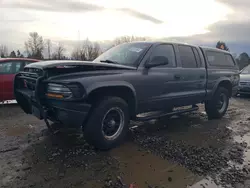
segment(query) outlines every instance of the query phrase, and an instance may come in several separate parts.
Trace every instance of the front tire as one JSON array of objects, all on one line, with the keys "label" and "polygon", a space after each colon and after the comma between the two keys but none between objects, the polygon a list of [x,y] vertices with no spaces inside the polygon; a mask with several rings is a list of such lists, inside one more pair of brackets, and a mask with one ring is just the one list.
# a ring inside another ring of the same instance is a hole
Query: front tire
[{"label": "front tire", "polygon": [[124,139],[126,135],[128,130],[129,116],[128,104],[122,99],[118,97],[106,97],[101,100],[94,106],[87,123],[84,128],[84,136],[87,141],[88,142],[98,149],[107,150],[115,147],[121,144]]},{"label": "front tire", "polygon": [[223,87],[219,87],[215,93],[211,100],[205,102],[205,109],[209,119],[217,119],[223,117],[227,110],[229,103],[229,91],[225,88]]}]

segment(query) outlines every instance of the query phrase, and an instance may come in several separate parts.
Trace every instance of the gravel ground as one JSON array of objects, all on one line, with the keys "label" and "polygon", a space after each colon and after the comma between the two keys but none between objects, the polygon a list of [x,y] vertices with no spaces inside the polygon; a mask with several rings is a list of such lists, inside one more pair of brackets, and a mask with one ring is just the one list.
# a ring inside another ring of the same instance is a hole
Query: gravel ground
[{"label": "gravel ground", "polygon": [[127,141],[121,146],[110,151],[102,152],[96,150],[85,142],[83,138],[60,134],[53,137],[49,135],[43,122],[24,114],[16,104],[0,106],[0,187],[78,187],[105,187],[109,188],[122,187],[184,187],[235,187],[240,188],[250,187],[250,160],[250,116],[248,112],[250,105],[250,98],[233,98],[228,112],[222,120],[208,120],[202,106],[198,112],[183,115],[169,119],[165,118],[145,123],[139,122],[131,122],[131,129]]}]

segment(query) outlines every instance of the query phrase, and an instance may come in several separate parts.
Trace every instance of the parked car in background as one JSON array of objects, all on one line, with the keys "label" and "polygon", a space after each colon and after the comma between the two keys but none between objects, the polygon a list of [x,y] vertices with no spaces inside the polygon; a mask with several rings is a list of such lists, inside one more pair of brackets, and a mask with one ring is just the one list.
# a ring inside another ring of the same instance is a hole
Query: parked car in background
[{"label": "parked car in background", "polygon": [[[44,119],[49,129],[54,132],[49,120],[57,124],[59,128],[74,128],[83,130],[85,139],[99,149],[109,149],[121,144],[128,130],[129,120],[144,121],[193,111],[199,109],[196,104],[204,103],[206,112],[209,118],[220,118],[226,113],[229,103],[229,98],[237,92],[239,81],[239,73],[238,66],[229,52],[217,49],[184,44],[159,42],[134,42],[119,45],[108,50],[92,62],[74,61],[47,61],[35,63],[26,66],[24,70],[16,75],[14,83],[14,90],[17,102],[27,114],[32,114],[40,119]],[[140,113],[150,112],[148,116],[141,117]],[[190,105],[189,109],[177,108]]]},{"label": "parked car in background", "polygon": [[238,94],[250,94],[250,65],[247,66],[241,70],[240,75],[240,81],[239,85]]},{"label": "parked car in background", "polygon": [[22,58],[0,58],[0,102],[3,101],[8,100],[12,100],[14,99],[13,88],[13,82],[15,74],[23,70],[24,66],[25,66],[28,64],[39,61],[39,60],[34,59]]}]

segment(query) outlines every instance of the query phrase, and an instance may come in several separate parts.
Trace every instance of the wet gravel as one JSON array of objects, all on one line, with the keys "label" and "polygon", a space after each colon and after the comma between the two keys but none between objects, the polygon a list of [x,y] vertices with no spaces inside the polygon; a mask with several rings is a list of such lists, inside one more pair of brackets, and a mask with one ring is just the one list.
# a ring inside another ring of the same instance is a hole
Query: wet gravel
[{"label": "wet gravel", "polygon": [[244,160],[244,153],[247,147],[247,143],[245,142],[237,143],[232,140],[233,131],[225,125],[222,126],[213,131],[210,131],[209,136],[212,139],[216,139],[220,145],[208,145],[203,146],[202,144],[193,145],[189,144],[187,140],[172,140],[165,135],[159,136],[157,133],[156,135],[149,133],[147,129],[139,129],[133,130],[133,135],[134,141],[147,151],[155,154],[163,158],[174,162],[182,165],[196,174],[200,176],[207,176],[212,177],[215,182],[226,187],[235,187],[238,183],[243,183],[249,178],[250,166],[239,167],[235,167],[243,164]]},{"label": "wet gravel", "polygon": [[[224,187],[230,187],[245,188],[249,185],[244,185],[250,178],[250,171],[248,161],[245,160],[245,152],[250,149],[247,142],[243,141],[235,142],[234,137],[238,136],[242,138],[249,132],[250,118],[246,116],[247,112],[239,108],[231,108],[223,120],[209,121],[206,119],[206,115],[202,112],[191,114],[187,116],[177,117],[176,122],[172,120],[164,126],[158,125],[157,121],[151,125],[140,127],[143,123],[137,121],[139,128],[131,129],[129,141],[138,146],[139,150],[143,153],[149,153],[158,156],[165,162],[171,161],[175,164],[180,165],[184,167],[200,177],[211,177],[215,183]],[[139,188],[134,182],[125,182],[125,177],[129,175],[124,173],[120,169],[122,162],[115,158],[108,152],[101,152],[96,150],[85,142],[84,138],[66,137],[64,135],[52,138],[42,131],[38,130],[22,135],[18,135],[15,141],[12,136],[11,145],[7,144],[9,137],[2,134],[9,129],[0,122],[0,147],[0,169],[5,165],[7,171],[0,175],[6,179],[10,179],[11,184],[6,184],[5,187],[42,187],[53,187],[57,188],[68,187],[91,187],[114,188]],[[171,169],[165,179],[170,184],[176,181],[176,176],[172,176],[173,170]],[[145,183],[145,187],[149,187],[158,188],[162,186]],[[20,158],[20,164],[15,166],[15,162],[13,158]],[[24,144],[27,144],[27,149],[22,149]],[[201,184],[200,187],[207,187],[207,184]],[[26,124],[33,124],[28,120]],[[28,126],[30,130],[34,126]],[[150,161],[142,161],[146,164]],[[174,125],[168,128],[169,124]],[[7,134],[15,134],[11,132]]]},{"label": "wet gravel", "polygon": [[141,139],[136,141],[145,148],[150,150],[159,155],[164,159],[173,160],[173,161],[183,165],[189,169],[193,172],[201,175],[208,174],[212,172],[216,172],[223,168],[227,167],[227,162],[228,160],[226,156],[221,156],[222,150],[220,149],[210,147],[206,148],[201,147],[191,146],[187,144],[183,141],[177,141],[167,140],[166,138],[152,137]]}]

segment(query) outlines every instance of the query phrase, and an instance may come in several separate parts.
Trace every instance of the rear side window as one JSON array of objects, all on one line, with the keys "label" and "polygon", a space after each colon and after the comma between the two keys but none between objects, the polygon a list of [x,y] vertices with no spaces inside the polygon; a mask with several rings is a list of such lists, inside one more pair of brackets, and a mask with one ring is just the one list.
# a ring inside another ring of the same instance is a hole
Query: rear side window
[{"label": "rear side window", "polygon": [[21,62],[15,62],[15,67],[14,65],[15,69],[14,68],[15,71],[14,72],[16,73],[20,71],[22,65]]},{"label": "rear side window", "polygon": [[5,63],[0,63],[0,74],[12,74],[13,70],[12,72],[12,62],[7,62]]},{"label": "rear side window", "polygon": [[19,72],[22,68],[22,66],[23,66],[21,61],[10,61],[8,62],[0,63],[0,74],[14,74]]},{"label": "rear side window", "polygon": [[151,55],[151,59],[156,56],[163,56],[167,57],[169,63],[168,63],[167,67],[175,67],[176,65],[175,54],[173,46],[169,44],[161,44],[163,45],[159,45],[155,47]]},{"label": "rear side window", "polygon": [[197,64],[195,56],[193,51],[191,47],[189,46],[187,46],[179,45],[180,56],[183,69],[184,68],[196,68],[197,66]]},{"label": "rear side window", "polygon": [[21,61],[12,61],[12,73],[14,74],[19,72],[23,67],[23,62]]},{"label": "rear side window", "polygon": [[231,55],[218,52],[211,51],[207,51],[206,54],[207,54],[208,62],[211,66],[216,66],[227,67],[231,66],[231,67],[235,65],[234,61],[233,60]]}]

